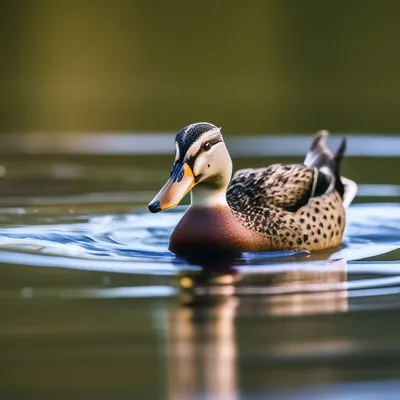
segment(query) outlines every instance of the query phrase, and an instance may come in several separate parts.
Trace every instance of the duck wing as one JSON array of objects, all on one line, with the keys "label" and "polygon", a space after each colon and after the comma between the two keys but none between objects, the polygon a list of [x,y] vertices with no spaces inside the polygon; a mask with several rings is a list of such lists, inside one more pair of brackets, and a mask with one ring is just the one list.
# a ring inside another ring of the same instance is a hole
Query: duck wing
[{"label": "duck wing", "polygon": [[246,214],[262,214],[272,206],[286,209],[288,211],[295,211],[306,204],[311,197],[321,195],[329,186],[329,181],[325,180],[323,175],[314,185],[315,170],[304,165],[300,164],[285,165],[281,164],[275,164],[265,168],[242,170],[237,171],[233,177],[227,191],[227,199],[228,203],[233,210]]},{"label": "duck wing", "polygon": [[304,164],[275,164],[265,168],[239,170],[234,175],[227,191],[227,201],[232,209],[243,214],[264,214],[273,206],[292,212],[296,212],[300,208],[307,204],[310,198],[322,196],[336,190],[343,199],[345,190],[340,175],[340,165],[345,149],[346,143],[343,139],[335,156],[331,152],[327,146],[326,142],[328,131],[318,131],[313,141],[310,150],[307,155]]}]

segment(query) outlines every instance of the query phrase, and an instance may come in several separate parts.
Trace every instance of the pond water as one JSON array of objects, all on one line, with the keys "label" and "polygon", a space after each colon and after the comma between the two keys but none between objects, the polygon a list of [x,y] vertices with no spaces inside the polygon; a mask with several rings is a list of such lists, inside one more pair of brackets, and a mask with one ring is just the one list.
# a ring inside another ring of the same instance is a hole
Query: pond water
[{"label": "pond water", "polygon": [[[165,399],[349,399],[364,398],[397,399],[400,392],[400,136],[349,135],[349,155],[344,162],[343,175],[359,182],[359,195],[348,211],[346,232],[342,246],[336,250],[312,253],[288,252],[245,254],[231,265],[217,266],[211,270],[188,264],[168,251],[169,235],[184,211],[185,205],[168,212],[154,215],[147,212],[146,205],[167,178],[173,157],[173,136],[166,134],[151,135],[129,134],[90,134],[77,136],[37,135],[10,137],[2,151],[0,214],[0,355],[0,399],[28,398]],[[276,161],[300,162],[312,136],[235,137],[228,142],[235,169],[268,165]],[[334,147],[340,138],[335,136],[331,139]]]}]

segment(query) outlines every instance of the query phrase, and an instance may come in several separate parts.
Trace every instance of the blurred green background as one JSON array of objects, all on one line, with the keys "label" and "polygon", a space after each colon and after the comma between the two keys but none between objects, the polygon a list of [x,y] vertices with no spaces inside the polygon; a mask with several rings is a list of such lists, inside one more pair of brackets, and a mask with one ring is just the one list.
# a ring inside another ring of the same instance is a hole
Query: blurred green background
[{"label": "blurred green background", "polygon": [[[157,250],[168,244],[164,215],[142,223],[135,219],[167,180],[174,153],[173,136],[109,135],[92,132],[174,132],[188,123],[205,120],[223,127],[224,135],[288,132],[309,134],[325,127],[333,132],[400,133],[400,1],[378,0],[151,1],[105,0],[0,0],[0,242],[2,261],[0,265],[0,399],[166,399],[193,399],[208,393],[215,398],[262,398],[273,390],[317,384],[327,395],[333,383],[392,380],[394,389],[385,383],[384,393],[400,388],[400,339],[397,250],[355,265],[304,274],[277,261],[271,271],[235,274],[234,283],[250,290],[240,297],[232,285],[214,284],[224,292],[204,291],[198,298],[180,289],[179,281],[187,275],[184,264],[170,264],[180,275],[170,276],[167,252]],[[359,183],[358,203],[370,203],[371,221],[354,221],[345,245],[365,248],[365,257],[386,252],[398,231],[395,220],[380,202],[400,203],[398,136],[349,135],[349,152],[341,173]],[[229,145],[235,168],[262,167],[275,162],[301,162],[307,150],[299,156],[289,135],[273,145],[271,136],[264,145],[252,137],[233,138]],[[139,299],[129,291],[118,299],[109,295],[116,288],[143,294]],[[172,290],[171,295],[157,294],[157,287]],[[285,157],[275,153],[284,148]]]},{"label": "blurred green background", "polygon": [[228,133],[295,132],[311,132],[323,127],[335,131],[360,132],[400,132],[400,79],[399,24],[400,2],[368,0],[325,0],[211,1],[191,2],[183,1],[70,0],[3,0],[0,4],[0,132],[65,131],[174,131],[190,122],[206,120],[222,126]]}]

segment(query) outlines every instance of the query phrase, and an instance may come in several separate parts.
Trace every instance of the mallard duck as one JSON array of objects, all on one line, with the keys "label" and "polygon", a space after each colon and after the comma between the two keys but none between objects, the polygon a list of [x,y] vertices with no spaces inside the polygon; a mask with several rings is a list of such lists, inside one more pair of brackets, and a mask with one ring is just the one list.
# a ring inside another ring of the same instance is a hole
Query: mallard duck
[{"label": "mallard duck", "polygon": [[[245,252],[306,249],[311,251],[337,247],[341,243],[345,225],[345,213],[344,206],[349,204],[355,195],[356,183],[340,177],[340,166],[347,142],[343,138],[335,157],[327,146],[328,131],[318,131],[303,164],[276,164],[263,168],[238,170],[231,180],[232,162],[221,133],[221,129],[210,123],[202,122],[186,126],[177,133],[175,141],[176,153],[169,180],[149,204],[149,210],[153,213],[169,209],[177,205],[187,193],[191,191],[191,204],[175,228],[170,239],[170,250],[177,255],[231,254],[236,255]],[[345,184],[351,187],[346,191]]]}]

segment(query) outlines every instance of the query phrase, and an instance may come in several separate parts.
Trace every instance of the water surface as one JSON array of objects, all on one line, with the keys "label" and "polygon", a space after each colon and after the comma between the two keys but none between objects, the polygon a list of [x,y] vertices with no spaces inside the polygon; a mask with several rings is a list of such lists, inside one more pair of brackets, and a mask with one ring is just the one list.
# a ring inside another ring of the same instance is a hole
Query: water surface
[{"label": "water surface", "polygon": [[[157,215],[148,214],[145,206],[167,177],[172,157],[171,135],[159,135],[156,156],[145,140],[136,141],[136,146],[116,145],[107,153],[105,134],[93,141],[93,134],[88,141],[65,147],[49,139],[46,146],[32,147],[28,138],[23,151],[17,146],[3,149],[0,209],[0,354],[0,398],[70,398],[207,399],[340,399],[369,398],[395,399],[400,390],[400,326],[398,319],[400,304],[400,201],[398,136],[382,137],[379,143],[369,137],[350,137],[349,153],[342,174],[359,182],[359,196],[349,210],[343,246],[335,250],[315,253],[287,252],[245,254],[231,265],[205,271],[202,267],[188,264],[168,251],[169,235],[184,211],[185,206]],[[286,146],[289,137],[258,138],[228,142],[236,168],[262,166],[278,161],[301,161],[299,147],[305,146],[310,137],[298,138],[297,146]],[[138,136],[124,135],[126,140],[133,142]]]}]

